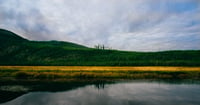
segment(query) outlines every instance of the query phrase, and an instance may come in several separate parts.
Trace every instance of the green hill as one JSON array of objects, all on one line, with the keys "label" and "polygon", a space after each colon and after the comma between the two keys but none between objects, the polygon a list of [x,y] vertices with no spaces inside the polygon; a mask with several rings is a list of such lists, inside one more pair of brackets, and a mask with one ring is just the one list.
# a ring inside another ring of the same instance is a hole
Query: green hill
[{"label": "green hill", "polygon": [[80,45],[68,42],[56,41],[30,41],[19,36],[11,32],[6,30],[0,29],[0,45],[1,43],[0,47],[2,48],[4,45],[4,47],[8,47],[16,45],[18,45],[32,47],[42,48],[43,47],[56,47],[60,48],[73,49],[80,49],[87,48],[87,47]]},{"label": "green hill", "polygon": [[0,29],[0,65],[58,65],[85,66],[142,66],[200,66],[200,50],[192,51],[174,51],[152,52],[130,52],[126,51],[108,50],[102,50],[98,49],[90,48],[80,45],[68,42],[56,41],[30,41],[19,36],[13,33],[6,30]]}]

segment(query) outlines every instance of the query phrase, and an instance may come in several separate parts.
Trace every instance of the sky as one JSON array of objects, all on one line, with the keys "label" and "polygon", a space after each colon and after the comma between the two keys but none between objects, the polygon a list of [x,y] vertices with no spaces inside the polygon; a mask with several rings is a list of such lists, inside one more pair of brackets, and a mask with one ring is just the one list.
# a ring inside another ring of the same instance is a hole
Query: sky
[{"label": "sky", "polygon": [[0,0],[0,28],[9,30],[18,34],[30,40],[55,40],[72,42],[84,45],[89,47],[93,47],[98,44],[103,44],[107,47],[120,50],[137,51],[152,51],[175,50],[200,50],[200,0]]}]

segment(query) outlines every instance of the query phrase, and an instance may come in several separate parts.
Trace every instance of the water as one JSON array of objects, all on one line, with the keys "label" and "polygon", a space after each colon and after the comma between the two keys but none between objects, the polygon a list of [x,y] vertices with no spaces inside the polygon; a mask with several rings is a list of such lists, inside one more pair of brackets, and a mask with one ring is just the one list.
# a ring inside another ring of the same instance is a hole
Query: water
[{"label": "water", "polygon": [[18,90],[18,95],[12,99],[5,102],[2,101],[1,105],[200,105],[200,84],[195,82],[178,82],[170,81],[166,82],[160,81],[120,81],[122,82],[103,83],[105,82],[97,83],[66,83],[52,84],[48,83],[43,86],[39,86],[42,84],[28,86],[26,85],[14,85],[0,86],[0,90],[5,92],[14,92],[16,96],[16,90]]}]

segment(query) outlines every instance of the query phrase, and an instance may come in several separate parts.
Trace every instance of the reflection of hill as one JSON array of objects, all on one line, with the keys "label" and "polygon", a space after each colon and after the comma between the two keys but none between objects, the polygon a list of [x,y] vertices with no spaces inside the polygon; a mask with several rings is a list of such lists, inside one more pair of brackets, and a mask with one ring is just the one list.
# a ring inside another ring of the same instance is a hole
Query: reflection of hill
[{"label": "reflection of hill", "polygon": [[[126,82],[137,83],[155,83],[155,82],[159,84],[168,84],[172,85],[179,84],[200,84],[200,81],[198,80],[129,80],[126,81],[111,82],[105,81],[82,81],[60,82],[54,82],[50,81],[44,82],[46,81],[40,82],[36,81],[32,82],[29,81],[25,82],[18,81],[14,82],[5,82],[0,81],[0,103],[5,103],[10,101],[21,96],[30,92],[35,92],[39,91],[46,92],[55,92],[68,91],[79,88],[84,87],[88,85],[95,85],[93,86],[99,89],[104,89],[105,85],[107,84],[122,83]],[[3,90],[1,87],[22,87],[21,89],[17,88],[18,90],[10,90],[7,88],[7,90],[4,88]]]},{"label": "reflection of hill", "polygon": [[22,91],[18,92],[17,90],[12,91],[4,90],[0,90],[0,103],[4,103],[10,101],[27,93],[32,92],[40,91],[47,92],[54,92],[67,91],[82,87],[89,85],[101,86],[101,85],[110,83],[112,82],[104,82],[100,81],[90,82],[72,81],[74,82],[19,82],[21,83],[17,82],[9,82],[11,83],[0,82],[0,87],[5,86],[11,86],[11,87],[16,85],[19,86],[25,87],[29,90],[27,91]]},{"label": "reflection of hill", "polygon": [[26,93],[24,92],[14,92],[4,91],[0,91],[0,103],[4,103],[14,99]]}]

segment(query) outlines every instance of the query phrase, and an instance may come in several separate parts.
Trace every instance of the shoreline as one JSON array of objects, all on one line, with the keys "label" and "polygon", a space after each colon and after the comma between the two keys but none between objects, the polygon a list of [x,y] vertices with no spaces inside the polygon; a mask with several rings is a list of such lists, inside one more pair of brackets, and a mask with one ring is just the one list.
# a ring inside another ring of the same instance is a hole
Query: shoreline
[{"label": "shoreline", "polygon": [[109,79],[107,80],[124,79],[191,79],[200,80],[200,67],[164,67],[160,66],[154,67],[147,66],[143,67],[114,67],[108,66],[110,67],[100,66],[50,66],[0,66],[0,79],[5,80],[48,80],[52,81],[53,80],[64,80],[79,79],[100,80]]}]

